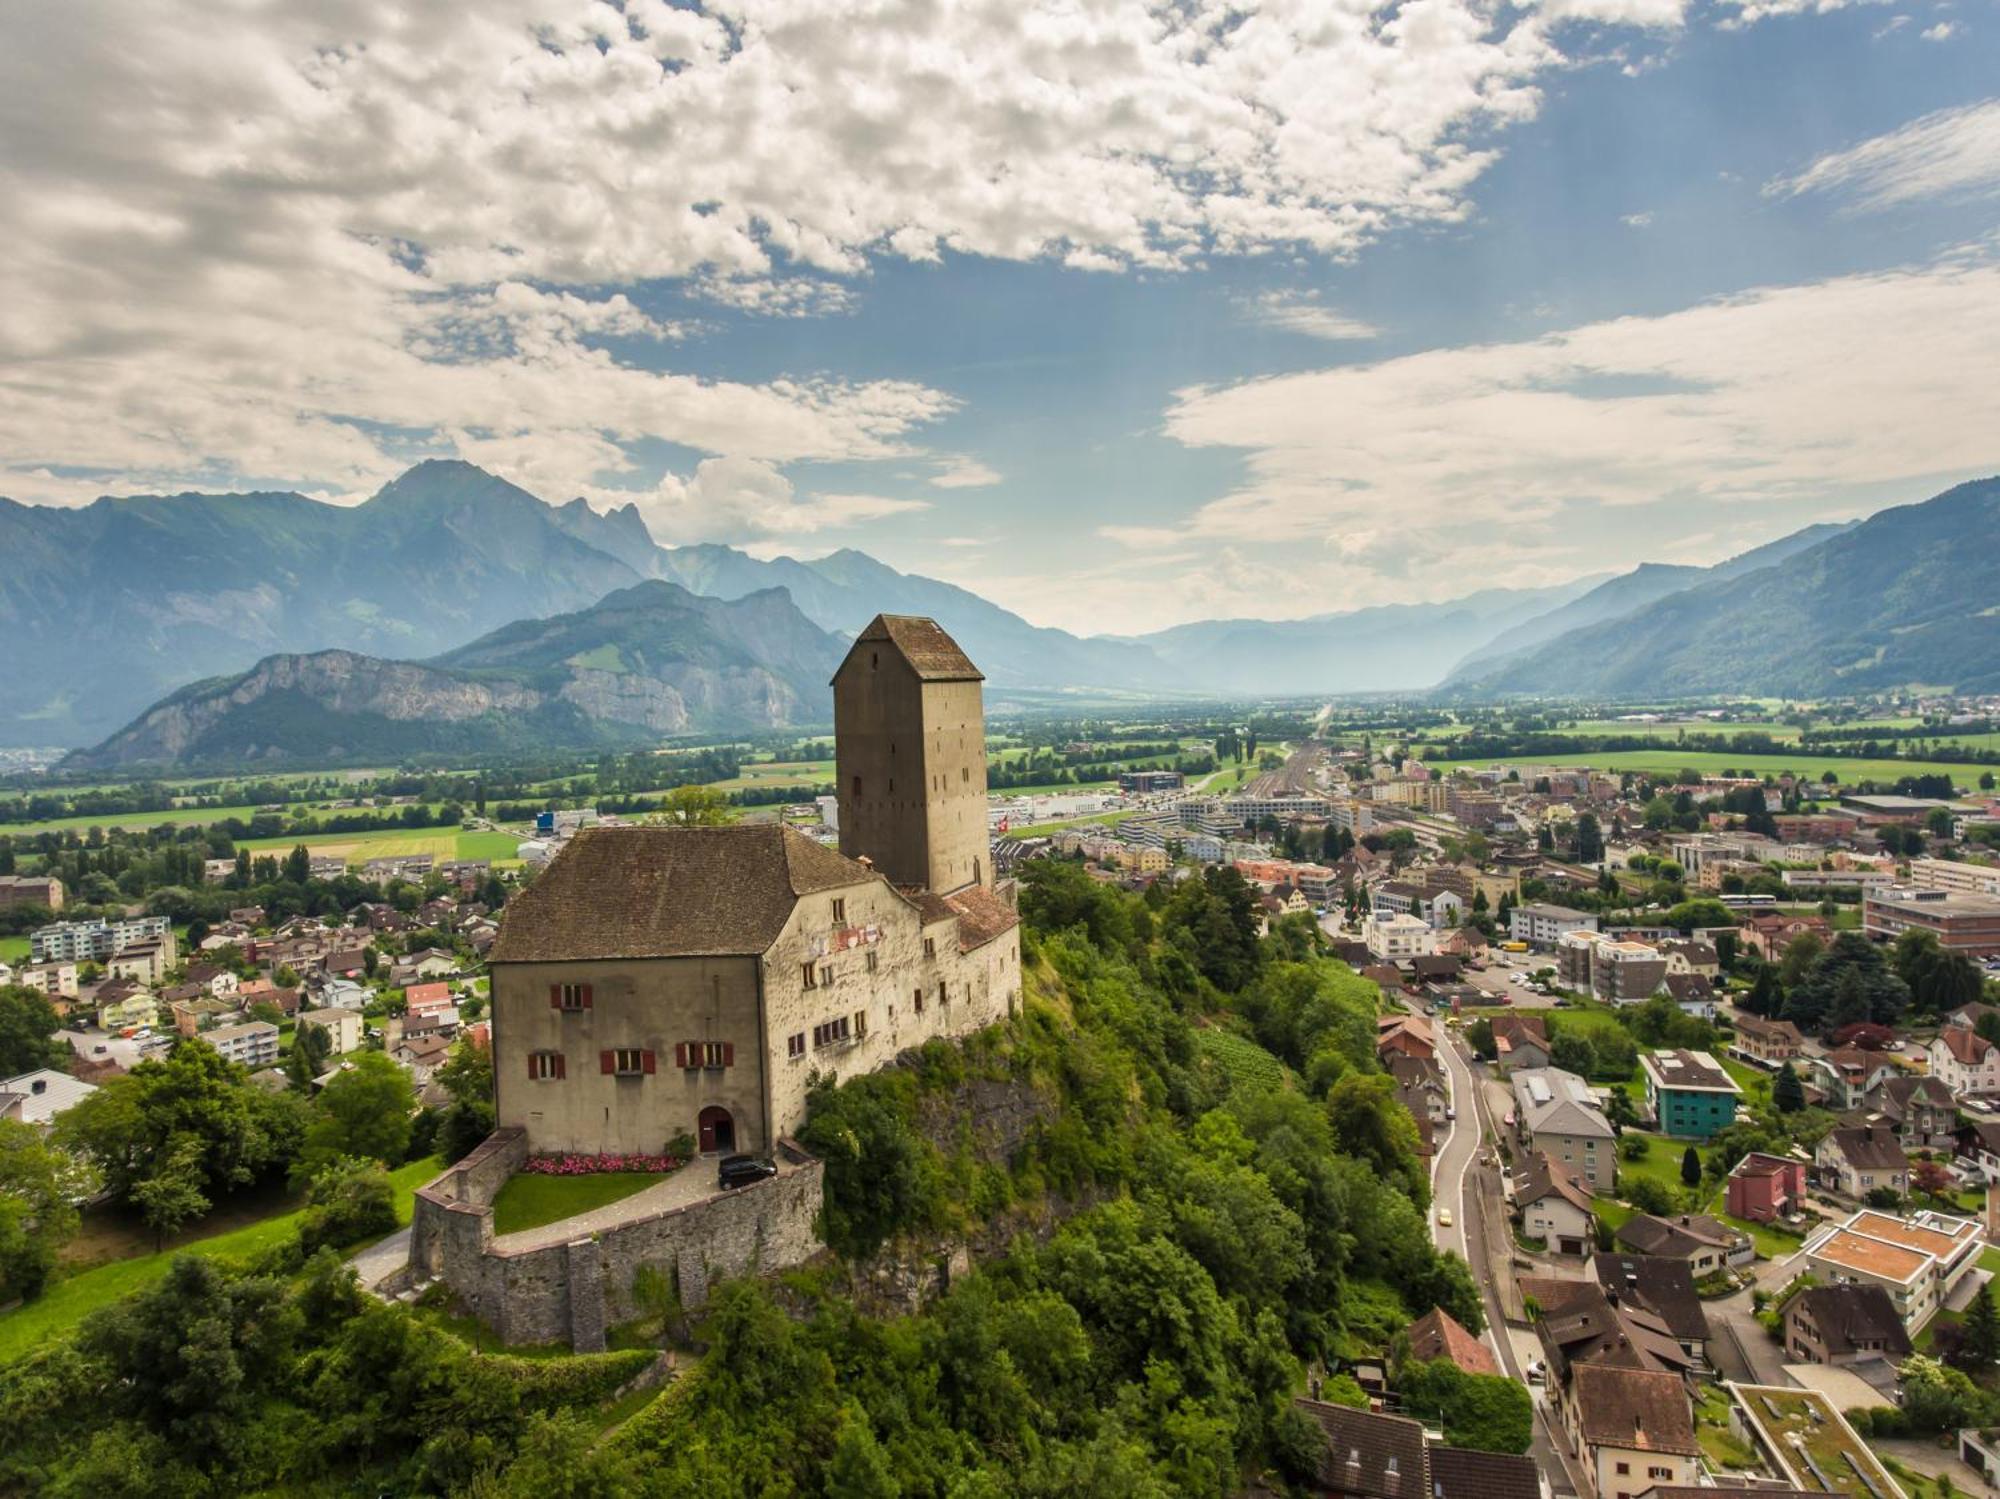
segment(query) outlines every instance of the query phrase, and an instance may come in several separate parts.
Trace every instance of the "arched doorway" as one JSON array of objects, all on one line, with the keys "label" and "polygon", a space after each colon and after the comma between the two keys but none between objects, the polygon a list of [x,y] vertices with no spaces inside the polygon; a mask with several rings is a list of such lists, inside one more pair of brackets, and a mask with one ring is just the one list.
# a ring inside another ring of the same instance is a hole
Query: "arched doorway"
[{"label": "arched doorway", "polygon": [[732,1152],[736,1149],[732,1115],[721,1106],[710,1106],[701,1110],[698,1119],[699,1148],[703,1153]]}]

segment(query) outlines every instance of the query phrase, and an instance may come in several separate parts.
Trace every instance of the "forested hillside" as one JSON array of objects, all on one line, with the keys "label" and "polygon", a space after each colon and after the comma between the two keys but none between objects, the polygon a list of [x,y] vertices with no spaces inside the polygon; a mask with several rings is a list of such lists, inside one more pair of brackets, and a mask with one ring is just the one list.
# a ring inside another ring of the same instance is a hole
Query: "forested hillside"
[{"label": "forested hillside", "polygon": [[[1319,953],[1312,924],[1296,918],[1259,940],[1248,890],[1231,871],[1140,897],[1097,885],[1070,863],[1035,862],[1025,876],[1024,1013],[960,1046],[935,1042],[907,1066],[817,1089],[806,1141],[827,1160],[826,1257],[775,1281],[726,1284],[690,1327],[668,1310],[661,1323],[684,1334],[675,1381],[607,1437],[605,1397],[629,1365],[482,1359],[411,1311],[359,1301],[325,1259],[176,1276],[0,1374],[0,1416],[10,1431],[0,1482],[61,1493],[466,1492],[492,1495],[1229,1495],[1256,1472],[1279,1484],[1310,1473],[1317,1437],[1290,1407],[1314,1363],[1389,1349],[1408,1320],[1437,1304],[1475,1330],[1483,1319],[1469,1271],[1431,1248],[1415,1127],[1375,1059],[1376,988]],[[1524,1451],[1530,1410],[1520,1387],[1403,1361],[1396,1378],[1417,1382],[1458,1443]],[[914,1315],[888,1315],[876,1270],[971,1242],[979,1267]]]}]

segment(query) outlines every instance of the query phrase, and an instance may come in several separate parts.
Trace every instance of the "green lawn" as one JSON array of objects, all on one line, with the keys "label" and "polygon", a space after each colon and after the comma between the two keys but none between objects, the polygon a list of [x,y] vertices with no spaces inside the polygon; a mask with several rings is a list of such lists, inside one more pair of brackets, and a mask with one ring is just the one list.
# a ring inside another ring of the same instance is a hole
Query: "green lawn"
[{"label": "green lawn", "polygon": [[1644,1159],[1635,1161],[1625,1159],[1621,1154],[1617,1162],[1621,1184],[1642,1177],[1654,1180],[1678,1193],[1685,1187],[1680,1174],[1683,1155],[1689,1142],[1672,1140],[1664,1136],[1628,1129],[1622,1138],[1627,1139],[1637,1137],[1650,1141],[1650,1149]]},{"label": "green lawn", "polygon": [[1636,1210],[1612,1197],[1600,1195],[1593,1198],[1593,1210],[1614,1232],[1636,1214]]},{"label": "green lawn", "polygon": [[30,956],[31,947],[30,939],[24,935],[17,937],[0,937],[0,961],[15,965],[24,961]]},{"label": "green lawn", "polygon": [[555,1222],[620,1200],[666,1180],[662,1174],[637,1172],[610,1172],[579,1176],[560,1176],[524,1173],[509,1178],[494,1201],[494,1230],[496,1235],[516,1232]]},{"label": "green lawn", "polygon": [[[89,1312],[143,1289],[162,1277],[179,1254],[248,1257],[282,1242],[296,1231],[301,1211],[295,1208],[247,1226],[159,1253],[110,1262],[61,1280],[39,1299],[0,1316],[0,1364],[15,1359],[48,1339],[72,1330]],[[442,1157],[433,1157],[398,1168],[391,1176],[397,1191],[397,1220],[406,1226],[412,1217],[413,1191],[443,1170]]]}]

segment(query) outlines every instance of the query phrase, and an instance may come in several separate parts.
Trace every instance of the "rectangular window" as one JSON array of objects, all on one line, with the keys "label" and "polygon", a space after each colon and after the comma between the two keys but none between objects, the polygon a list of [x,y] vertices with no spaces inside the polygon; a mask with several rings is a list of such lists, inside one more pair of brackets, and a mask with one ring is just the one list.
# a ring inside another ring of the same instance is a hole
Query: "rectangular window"
[{"label": "rectangular window", "polygon": [[879,954],[871,949],[865,954],[865,970],[871,974],[877,971],[879,962]]},{"label": "rectangular window", "polygon": [[815,1048],[838,1044],[847,1041],[850,1037],[850,1021],[847,1016],[842,1017],[816,1025],[813,1030],[813,1044]]},{"label": "rectangular window", "polygon": [[787,1054],[789,1059],[795,1059],[805,1056],[807,1048],[805,1032],[799,1032],[787,1037]]},{"label": "rectangular window", "polygon": [[924,956],[928,959],[934,959],[936,955],[936,943],[933,937],[925,937],[923,944]]},{"label": "rectangular window", "polygon": [[938,1000],[941,1005],[947,1005],[949,1001],[947,982],[940,981],[938,988]]},{"label": "rectangular window", "polygon": [[651,1074],[655,1071],[654,1052],[635,1048],[618,1048],[602,1052],[601,1057],[602,1068],[604,1072],[619,1076],[634,1076]]},{"label": "rectangular window", "polygon": [[867,1033],[866,1010],[854,1012],[852,1018],[852,1035],[858,1039],[864,1037]]},{"label": "rectangular window", "polygon": [[1630,1471],[1630,1466],[1628,1462],[1616,1462],[1615,1470],[1618,1475],[1627,1475]]},{"label": "rectangular window", "polygon": [[528,1075],[531,1080],[561,1080],[566,1076],[563,1053],[550,1051],[538,1051],[528,1054]]},{"label": "rectangular window", "polygon": [[806,962],[802,967],[802,988],[809,990],[816,989],[818,985],[818,968],[813,962]]},{"label": "rectangular window", "polygon": [[846,919],[844,898],[835,898],[832,902],[832,918],[834,925],[844,924]]},{"label": "rectangular window", "polygon": [[592,1009],[592,992],[590,984],[552,984],[549,990],[551,1007],[568,1012]]},{"label": "rectangular window", "polygon": [[915,1013],[921,1015],[924,1009],[924,996],[923,991],[920,987],[914,990],[913,1000]]},{"label": "rectangular window", "polygon": [[1648,1477],[1656,1479],[1671,1479],[1674,1475],[1671,1467],[1657,1466],[1648,1466]]},{"label": "rectangular window", "polygon": [[831,966],[823,966],[820,970],[820,984],[824,987],[831,987],[834,982],[834,972]]}]

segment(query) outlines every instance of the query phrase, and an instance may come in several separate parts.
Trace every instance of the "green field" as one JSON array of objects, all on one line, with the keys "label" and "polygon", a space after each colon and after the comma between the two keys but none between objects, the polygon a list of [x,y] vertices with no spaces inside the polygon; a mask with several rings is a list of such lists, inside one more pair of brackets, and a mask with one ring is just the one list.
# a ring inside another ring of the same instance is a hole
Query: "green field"
[{"label": "green field", "polygon": [[24,935],[19,937],[0,937],[0,962],[17,964],[27,959],[30,955],[31,948],[30,939]]},{"label": "green field", "polygon": [[[93,1310],[142,1289],[164,1276],[175,1257],[183,1253],[247,1257],[280,1243],[296,1231],[302,1213],[295,1209],[244,1227],[159,1253],[111,1262],[60,1280],[39,1299],[0,1315],[0,1364],[13,1360],[51,1338],[71,1330]],[[391,1176],[396,1188],[398,1224],[407,1225],[412,1217],[413,1191],[443,1170],[443,1158],[433,1157],[398,1168]]]},{"label": "green field", "polygon": [[543,1226],[620,1200],[667,1180],[664,1174],[639,1172],[607,1172],[568,1177],[523,1172],[508,1179],[494,1201],[494,1234],[501,1235]]},{"label": "green field", "polygon": [[1611,772],[1628,771],[1671,775],[1684,768],[1714,775],[1730,769],[1740,774],[1773,775],[1788,771],[1816,780],[1829,768],[1846,783],[1862,780],[1893,781],[1907,775],[1940,774],[1952,776],[1958,785],[1972,786],[1983,771],[1994,767],[1918,760],[1844,758],[1803,753],[1765,756],[1678,750],[1670,746],[1657,751],[1627,751],[1565,754],[1549,756],[1505,756],[1459,760],[1448,755],[1429,763],[1447,768],[1481,769],[1493,766],[1550,765],[1586,766]]},{"label": "green field", "polygon": [[34,822],[0,824],[0,833],[20,837],[31,836],[44,832],[73,830],[84,831],[92,827],[142,829],[171,823],[184,826],[208,824],[234,818],[248,821],[261,809],[247,805],[211,807],[187,807],[140,813],[65,817]]},{"label": "green field", "polygon": [[464,859],[487,859],[499,862],[512,862],[521,837],[507,832],[475,832],[444,828],[394,829],[381,832],[330,833],[245,840],[237,845],[256,854],[284,854],[302,842],[312,853],[339,854],[353,864],[371,858],[403,856],[427,852],[441,860]]},{"label": "green field", "polygon": [[741,765],[737,776],[704,784],[711,789],[725,792],[781,786],[823,785],[831,788],[834,775],[834,762],[829,760],[802,762],[765,762]]}]

